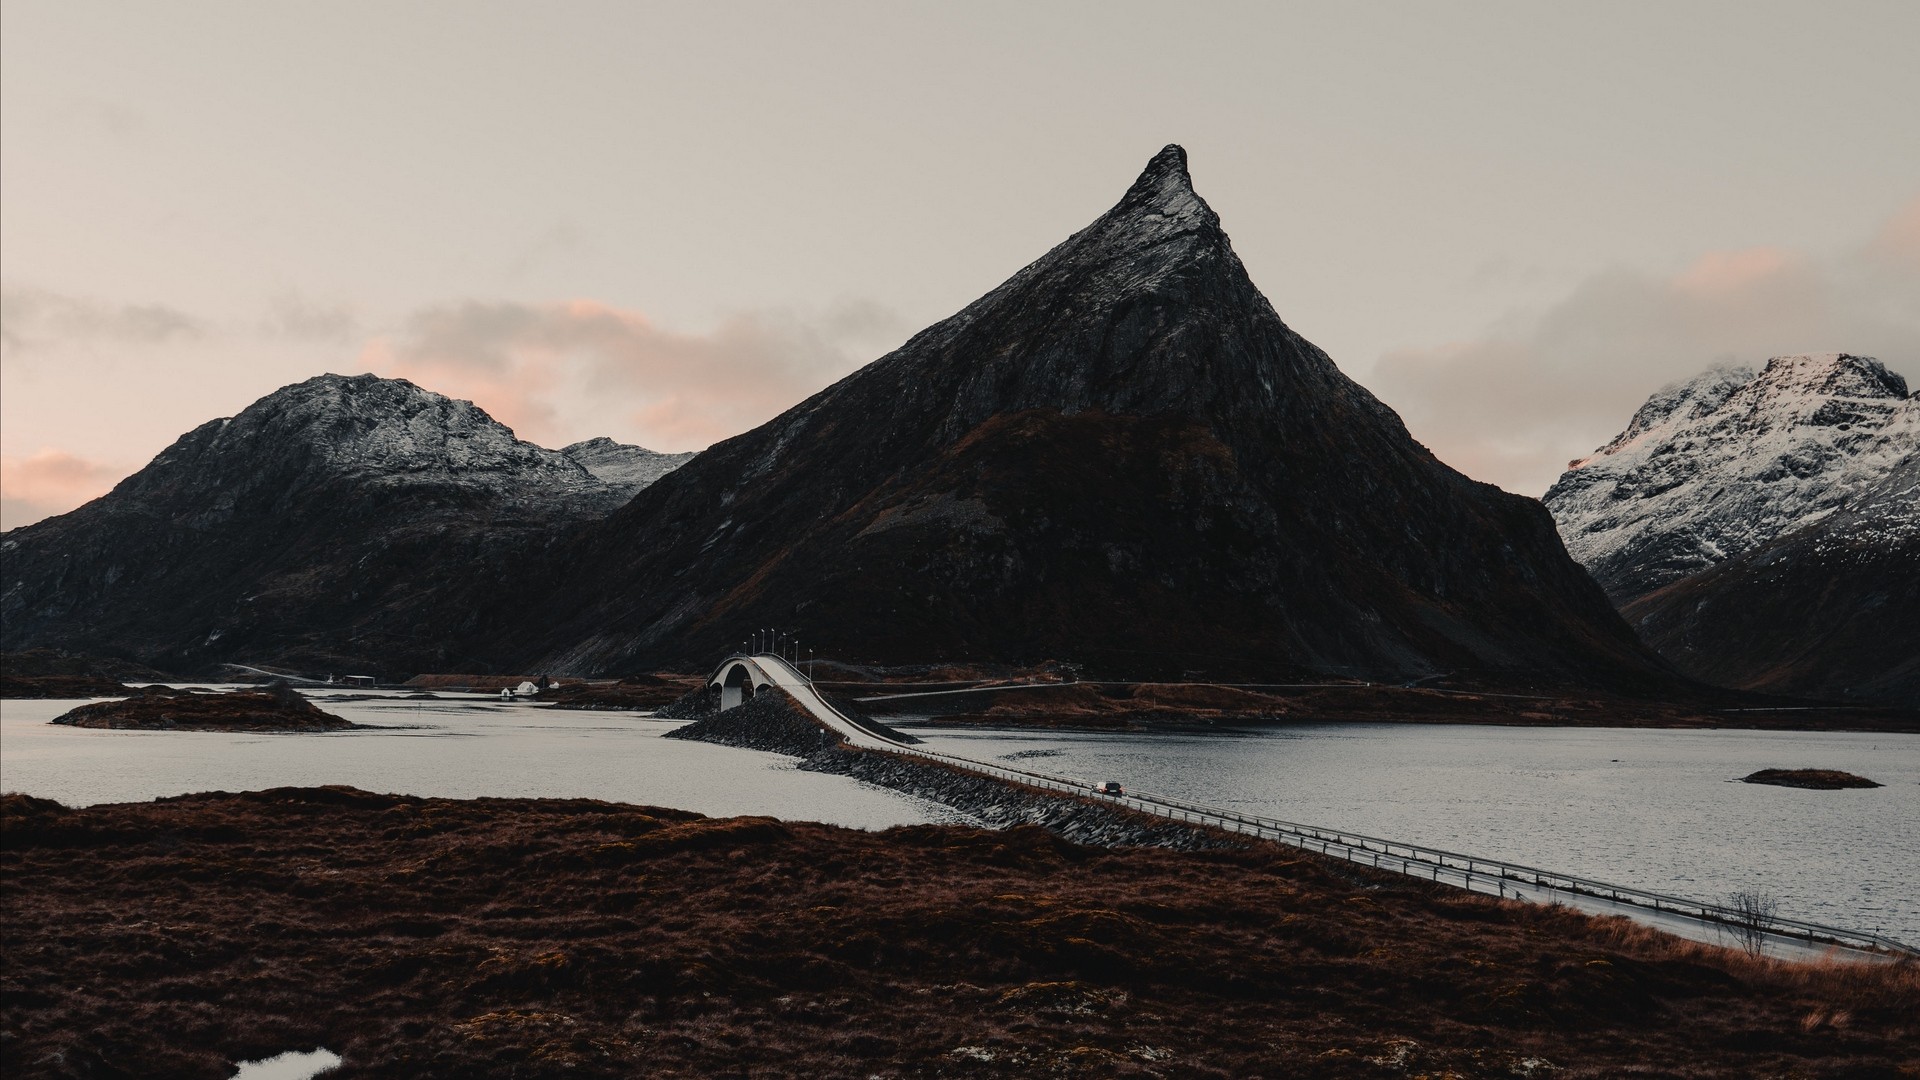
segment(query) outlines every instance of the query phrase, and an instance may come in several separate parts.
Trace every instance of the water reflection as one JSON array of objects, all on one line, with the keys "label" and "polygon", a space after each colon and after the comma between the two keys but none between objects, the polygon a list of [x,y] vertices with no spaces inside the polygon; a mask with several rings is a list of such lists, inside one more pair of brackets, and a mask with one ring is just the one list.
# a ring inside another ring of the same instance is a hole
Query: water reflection
[{"label": "water reflection", "polygon": [[712,815],[765,815],[869,829],[957,819],[945,809],[841,777],[797,771],[790,757],[659,738],[677,724],[632,713],[565,711],[472,694],[423,700],[393,694],[311,693],[320,707],[371,729],[319,734],[112,731],[51,726],[47,721],[73,707],[72,701],[0,700],[0,789],[54,799],[68,805],[147,800],[197,791],[345,784],[373,791],[437,797],[581,797],[684,809]]}]

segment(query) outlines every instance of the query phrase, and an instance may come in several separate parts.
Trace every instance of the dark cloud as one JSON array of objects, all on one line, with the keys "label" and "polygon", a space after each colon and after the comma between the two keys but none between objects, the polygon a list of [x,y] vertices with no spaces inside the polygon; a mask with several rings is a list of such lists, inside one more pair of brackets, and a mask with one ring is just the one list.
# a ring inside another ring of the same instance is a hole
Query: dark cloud
[{"label": "dark cloud", "polygon": [[1663,279],[1621,270],[1595,275],[1545,311],[1512,316],[1476,340],[1385,355],[1366,381],[1442,459],[1469,475],[1530,496],[1542,493],[1573,458],[1582,457],[1617,433],[1651,391],[1719,363],[1760,364],[1773,355],[1844,351],[1875,356],[1912,378],[1920,373],[1920,211],[1918,198],[1866,246],[1829,260],[1777,248],[1707,253],[1680,274]]},{"label": "dark cloud", "polygon": [[175,339],[202,337],[207,331],[203,323],[184,312],[158,304],[116,304],[28,287],[0,286],[0,343],[10,358],[18,359],[20,354],[57,349],[66,344],[97,342],[156,344]]},{"label": "dark cloud", "polygon": [[324,304],[312,302],[297,294],[288,293],[275,298],[270,304],[264,330],[271,336],[320,343],[346,343],[361,335],[360,324],[352,309],[343,304]]}]

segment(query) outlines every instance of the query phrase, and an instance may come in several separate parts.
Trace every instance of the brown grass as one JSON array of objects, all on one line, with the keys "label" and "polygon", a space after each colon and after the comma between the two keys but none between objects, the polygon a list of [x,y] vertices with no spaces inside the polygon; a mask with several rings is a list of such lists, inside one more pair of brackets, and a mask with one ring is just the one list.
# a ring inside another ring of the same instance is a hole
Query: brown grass
[{"label": "brown grass", "polygon": [[1909,1076],[1920,1028],[1920,988],[1914,967],[1781,964],[1682,942],[1630,925],[1382,877],[1279,847],[1200,853],[1079,848],[1031,827],[1001,832],[926,826],[875,834],[759,818],[713,820],[675,811],[574,800],[429,800],[326,788],[211,795],[72,811],[13,794],[0,805],[5,927],[0,1065],[9,1076],[230,1075],[228,1062],[321,1045],[344,1055],[351,1076],[821,1076],[1512,1077],[1517,1069],[1558,1077]]}]

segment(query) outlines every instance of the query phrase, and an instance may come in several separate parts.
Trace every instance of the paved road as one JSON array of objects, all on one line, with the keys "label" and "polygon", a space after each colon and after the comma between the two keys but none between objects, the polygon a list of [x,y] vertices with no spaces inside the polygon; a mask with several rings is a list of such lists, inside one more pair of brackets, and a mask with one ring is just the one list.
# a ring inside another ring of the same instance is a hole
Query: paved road
[{"label": "paved road", "polygon": [[896,751],[905,748],[903,744],[868,731],[839,712],[816,691],[804,673],[782,658],[768,654],[760,654],[741,659],[753,666],[776,685],[796,699],[814,718],[854,746],[869,749]]}]

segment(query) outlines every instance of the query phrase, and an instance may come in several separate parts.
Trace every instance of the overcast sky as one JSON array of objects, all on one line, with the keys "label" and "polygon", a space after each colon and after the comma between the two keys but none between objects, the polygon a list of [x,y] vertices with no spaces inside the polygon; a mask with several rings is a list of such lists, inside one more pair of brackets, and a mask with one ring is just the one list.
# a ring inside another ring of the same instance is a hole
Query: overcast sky
[{"label": "overcast sky", "polygon": [[193,426],[320,371],[396,375],[479,403],[526,437],[552,447],[600,434],[665,450],[693,449],[756,425],[986,291],[1110,206],[1160,145],[1178,141],[1254,278],[1286,319],[1404,416],[1415,434],[1462,471],[1530,496],[1621,427],[1647,393],[1713,364],[1802,351],[1861,351],[1920,378],[1920,3],[1431,4],[905,3],[144,3],[0,0],[0,495],[8,528],[97,496]]}]

